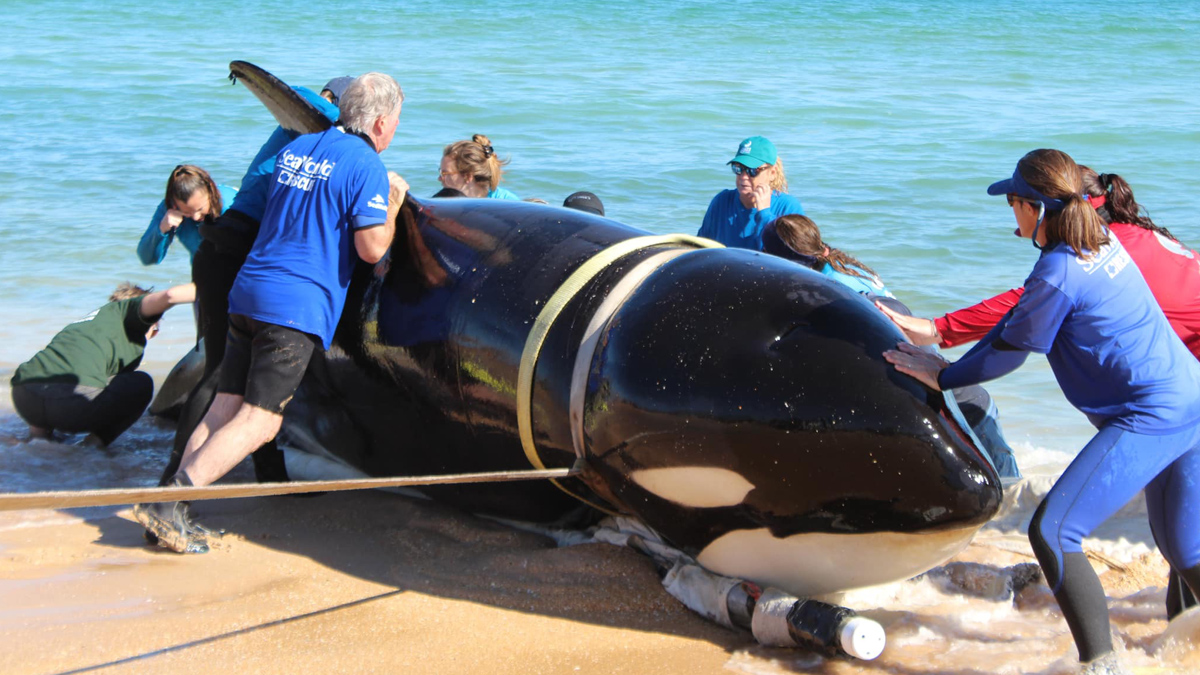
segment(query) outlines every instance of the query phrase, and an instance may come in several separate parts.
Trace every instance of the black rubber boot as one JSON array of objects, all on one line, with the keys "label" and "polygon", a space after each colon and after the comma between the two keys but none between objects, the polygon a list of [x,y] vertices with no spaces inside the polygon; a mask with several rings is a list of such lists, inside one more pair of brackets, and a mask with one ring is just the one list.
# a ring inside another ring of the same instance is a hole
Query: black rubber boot
[{"label": "black rubber boot", "polygon": [[1172,567],[1169,576],[1166,602],[1168,620],[1173,619],[1181,613],[1197,605],[1197,598],[1191,589],[1200,585],[1200,565],[1180,573]]},{"label": "black rubber boot", "polygon": [[[146,527],[146,541],[176,552],[197,554],[209,552],[209,548],[207,540],[209,536],[220,536],[219,532],[212,531],[192,522],[190,516],[190,504],[186,501],[166,502],[139,504],[134,507],[133,513],[138,522]],[[191,481],[183,474],[177,474],[168,482],[168,486],[191,487]]]}]

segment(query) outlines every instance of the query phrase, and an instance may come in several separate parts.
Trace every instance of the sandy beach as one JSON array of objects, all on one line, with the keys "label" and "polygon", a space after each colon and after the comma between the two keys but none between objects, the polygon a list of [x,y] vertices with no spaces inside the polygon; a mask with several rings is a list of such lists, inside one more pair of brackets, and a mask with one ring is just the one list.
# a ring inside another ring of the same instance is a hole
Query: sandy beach
[{"label": "sandy beach", "polygon": [[[850,593],[842,601],[881,622],[888,631],[888,649],[871,663],[756,645],[750,635],[722,628],[690,612],[663,590],[649,558],[605,543],[558,548],[551,539],[425,501],[379,491],[310,496],[224,500],[196,505],[201,522],[228,530],[207,555],[181,556],[146,547],[128,508],[0,512],[0,672],[9,673],[396,673],[919,673],[1070,673],[1076,659],[1067,629],[1045,585],[1038,582],[1012,594],[1011,567],[1033,562],[1023,536],[1005,526],[1021,519],[1023,495],[956,560],[916,580]],[[1139,673],[1188,673],[1200,670],[1200,658],[1186,642],[1162,646],[1164,568],[1133,508],[1089,542],[1109,595],[1119,649]],[[8,450],[75,453],[86,450],[45,443],[11,445]],[[243,465],[230,480],[248,480],[250,471]]]}]

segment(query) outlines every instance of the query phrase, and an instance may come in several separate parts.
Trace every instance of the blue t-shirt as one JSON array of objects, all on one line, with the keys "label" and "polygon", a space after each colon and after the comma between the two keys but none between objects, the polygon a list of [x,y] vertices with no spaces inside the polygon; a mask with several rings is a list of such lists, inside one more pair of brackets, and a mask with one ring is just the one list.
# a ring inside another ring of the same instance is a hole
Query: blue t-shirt
[{"label": "blue t-shirt", "polygon": [[784,215],[797,214],[803,215],[804,211],[799,200],[786,193],[772,192],[770,208],[760,210],[749,209],[742,205],[737,190],[731,189],[719,193],[712,199],[697,235],[715,240],[729,247],[749,249],[758,251],[762,249],[761,233],[764,227],[777,218]]},{"label": "blue t-shirt", "polygon": [[[297,138],[299,134],[277,127],[255,156],[242,179],[240,189],[233,203],[230,207],[258,221],[262,220],[266,204],[268,191],[275,164],[276,156],[286,145]],[[309,89],[301,87],[292,88],[315,106],[327,118],[332,122],[336,122],[340,112],[336,106]]]},{"label": "blue t-shirt", "polygon": [[487,193],[486,198],[509,200],[520,200],[519,196],[507,189],[502,187],[498,187],[494,190],[492,190]]},{"label": "blue t-shirt", "polygon": [[859,268],[854,268],[866,276],[862,277],[840,272],[833,267],[830,263],[826,263],[820,274],[836,280],[858,293],[868,293],[891,298],[895,297],[886,287],[879,278]]},{"label": "blue t-shirt", "polygon": [[1108,425],[1150,435],[1171,434],[1200,420],[1200,365],[1174,333],[1140,273],[1115,236],[1092,259],[1079,259],[1070,247],[1062,243],[1043,253],[1024,285],[1025,291],[999,337],[1018,349],[1045,354],[1067,399],[1098,427]]},{"label": "blue t-shirt", "polygon": [[[175,231],[164,234],[160,229],[160,224],[168,209],[164,199],[159,204],[147,228],[137,246],[137,254],[143,265],[155,265],[162,262],[173,240],[177,238],[189,253],[193,257],[202,239],[198,229],[199,223],[191,219],[183,219]],[[238,192],[236,188],[225,185],[217,185],[222,201],[222,212],[229,209]]]},{"label": "blue t-shirt", "polygon": [[389,185],[386,169],[372,146],[361,137],[344,133],[336,127],[323,132],[301,136],[280,151],[258,237],[229,295],[229,311],[318,336],[328,350],[344,305],[346,293],[356,258],[354,231],[383,223],[387,213]]}]

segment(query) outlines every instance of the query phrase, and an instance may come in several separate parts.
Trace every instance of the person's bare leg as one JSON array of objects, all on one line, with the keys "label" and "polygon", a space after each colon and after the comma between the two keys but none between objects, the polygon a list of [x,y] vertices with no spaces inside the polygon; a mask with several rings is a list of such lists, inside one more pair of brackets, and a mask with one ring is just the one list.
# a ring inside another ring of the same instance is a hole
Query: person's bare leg
[{"label": "person's bare leg", "polygon": [[229,422],[243,405],[243,397],[234,394],[224,393],[218,393],[201,422],[196,426],[185,447],[184,454],[181,465],[186,464],[188,460],[208,439],[213,433]]},{"label": "person's bare leg", "polygon": [[[184,473],[195,487],[209,485],[224,475],[263,444],[276,436],[281,427],[282,415],[243,402],[232,418],[215,430],[201,446],[193,452],[189,446],[180,467],[180,473]],[[216,400],[213,407],[217,407]]]}]

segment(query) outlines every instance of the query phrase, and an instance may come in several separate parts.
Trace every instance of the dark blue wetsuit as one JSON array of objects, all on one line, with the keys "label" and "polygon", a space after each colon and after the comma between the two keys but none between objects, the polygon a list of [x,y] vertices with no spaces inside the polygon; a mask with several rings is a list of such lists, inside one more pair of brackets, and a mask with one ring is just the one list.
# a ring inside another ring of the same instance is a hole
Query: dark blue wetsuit
[{"label": "dark blue wetsuit", "polygon": [[1065,395],[1099,430],[1063,473],[1034,515],[1029,533],[1036,555],[1074,635],[1083,662],[1112,651],[1111,636],[1103,589],[1082,551],[1081,540],[1144,488],[1153,536],[1167,560],[1193,590],[1200,590],[1200,528],[1195,528],[1195,515],[1200,509],[1200,409],[1200,365],[1174,333],[1135,265],[1115,238],[1091,259],[1081,259],[1064,243],[1044,252],[1025,283],[1026,292],[1012,312],[963,358],[940,373],[939,382],[943,389],[984,381],[1015,370],[1030,351],[1045,354]]}]

